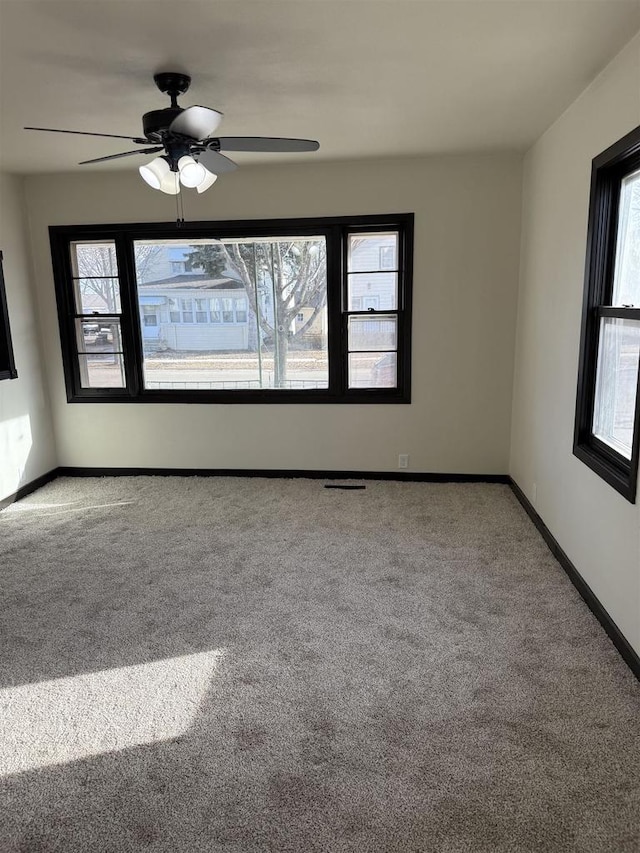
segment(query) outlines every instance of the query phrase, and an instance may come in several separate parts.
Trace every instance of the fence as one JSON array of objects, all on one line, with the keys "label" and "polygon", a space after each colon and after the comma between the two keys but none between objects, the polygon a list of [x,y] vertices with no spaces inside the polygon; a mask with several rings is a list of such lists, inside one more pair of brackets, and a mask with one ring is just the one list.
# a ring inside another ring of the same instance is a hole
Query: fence
[{"label": "fence", "polygon": [[258,380],[187,381],[145,381],[145,389],[150,390],[235,390],[258,389],[308,389],[326,389],[328,385],[328,380],[287,380],[277,386],[271,381],[272,377],[268,375],[262,383]]}]

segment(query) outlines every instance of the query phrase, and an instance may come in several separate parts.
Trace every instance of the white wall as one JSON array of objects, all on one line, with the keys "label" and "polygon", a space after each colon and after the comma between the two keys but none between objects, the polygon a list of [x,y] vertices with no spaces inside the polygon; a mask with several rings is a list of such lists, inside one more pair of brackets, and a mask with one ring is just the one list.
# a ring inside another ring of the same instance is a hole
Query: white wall
[{"label": "white wall", "polygon": [[22,181],[14,176],[0,175],[0,247],[4,256],[3,264],[12,337],[18,379],[0,381],[0,499],[14,493],[18,488],[56,467],[56,459],[51,420],[41,365],[39,336],[30,285],[30,273]]},{"label": "white wall", "polygon": [[594,157],[640,123],[640,35],[627,46],[609,66],[528,152],[525,161],[523,200],[523,227],[514,391],[512,441],[510,471],[568,555],[634,648],[640,652],[640,504],[632,505],[572,455],[572,451],[591,162]]},{"label": "white wall", "polygon": [[176,201],[145,186],[133,165],[127,172],[40,176],[27,178],[27,197],[33,237],[43,337],[61,466],[144,466],[238,468],[396,470],[398,453],[409,452],[412,471],[506,473],[508,460],[521,201],[521,157],[514,155],[433,157],[427,159],[306,164],[243,168],[226,177],[201,197],[191,191],[185,198],[186,216],[191,220],[415,212],[413,399],[412,405],[186,405],[66,404],[47,228],[55,224],[174,220]]}]

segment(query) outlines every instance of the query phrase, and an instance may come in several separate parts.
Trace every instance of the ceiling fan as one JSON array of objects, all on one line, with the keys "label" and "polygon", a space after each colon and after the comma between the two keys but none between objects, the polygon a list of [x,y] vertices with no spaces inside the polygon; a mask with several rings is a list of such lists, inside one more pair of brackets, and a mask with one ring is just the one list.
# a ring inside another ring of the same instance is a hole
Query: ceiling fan
[{"label": "ceiling fan", "polygon": [[192,106],[184,109],[178,106],[177,98],[189,89],[191,76],[176,72],[163,72],[154,75],[154,81],[161,92],[170,96],[171,103],[169,107],[144,113],[142,120],[144,137],[131,137],[112,134],[34,127],[24,129],[124,139],[147,147],[83,161],[79,165],[95,163],[140,154],[162,154],[139,168],[141,176],[152,187],[170,195],[177,195],[180,191],[180,185],[204,192],[215,182],[218,176],[236,170],[237,164],[220,152],[227,151],[256,152],[309,152],[319,149],[318,141],[303,139],[260,137],[213,137],[223,117],[219,111],[201,106]]}]

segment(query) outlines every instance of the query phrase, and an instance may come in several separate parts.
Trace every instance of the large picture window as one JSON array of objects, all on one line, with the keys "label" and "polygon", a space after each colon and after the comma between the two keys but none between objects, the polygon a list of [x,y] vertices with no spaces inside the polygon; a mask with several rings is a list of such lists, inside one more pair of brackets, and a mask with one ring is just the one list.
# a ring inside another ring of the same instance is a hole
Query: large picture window
[{"label": "large picture window", "polygon": [[388,216],[246,222],[55,227],[50,229],[68,400],[74,402],[409,402],[413,214]]},{"label": "large picture window", "polygon": [[640,435],[640,398],[638,393],[640,350],[640,127],[593,160],[579,380],[578,385],[574,453],[630,501],[635,501]]}]

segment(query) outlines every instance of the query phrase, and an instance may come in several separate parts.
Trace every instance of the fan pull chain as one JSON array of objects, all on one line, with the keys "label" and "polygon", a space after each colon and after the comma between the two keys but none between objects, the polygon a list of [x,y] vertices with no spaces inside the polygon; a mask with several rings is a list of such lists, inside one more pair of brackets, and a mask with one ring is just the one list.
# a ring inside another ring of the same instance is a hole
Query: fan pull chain
[{"label": "fan pull chain", "polygon": [[184,208],[183,203],[182,192],[180,191],[175,195],[176,207],[176,225],[179,229],[184,223]]}]

